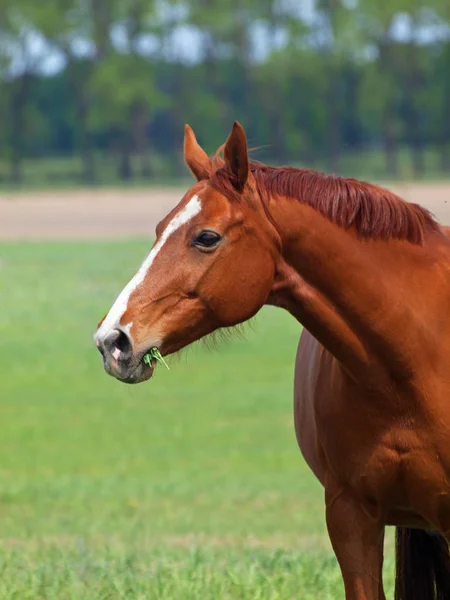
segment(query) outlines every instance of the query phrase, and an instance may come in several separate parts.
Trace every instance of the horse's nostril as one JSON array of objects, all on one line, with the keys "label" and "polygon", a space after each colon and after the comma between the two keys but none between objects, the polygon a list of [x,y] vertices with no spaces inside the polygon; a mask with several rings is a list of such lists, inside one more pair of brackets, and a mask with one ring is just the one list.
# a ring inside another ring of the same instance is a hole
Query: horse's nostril
[{"label": "horse's nostril", "polygon": [[123,354],[127,354],[131,353],[132,349],[131,341],[125,333],[121,331],[119,331],[119,335],[115,343],[117,349],[118,348]]},{"label": "horse's nostril", "polygon": [[108,334],[104,340],[103,346],[108,353],[114,356],[120,353],[124,358],[132,354],[132,344],[127,334],[120,330],[114,329]]}]

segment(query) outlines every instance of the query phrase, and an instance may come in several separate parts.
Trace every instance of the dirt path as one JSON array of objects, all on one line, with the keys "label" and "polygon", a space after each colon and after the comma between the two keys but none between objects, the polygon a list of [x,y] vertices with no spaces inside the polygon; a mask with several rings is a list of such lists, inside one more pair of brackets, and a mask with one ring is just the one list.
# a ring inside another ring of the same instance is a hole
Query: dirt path
[{"label": "dirt path", "polygon": [[0,239],[19,240],[44,239],[66,239],[147,237],[153,235],[156,223],[180,200],[186,190],[164,189],[140,190],[112,190],[102,189],[14,194],[0,196]]},{"label": "dirt path", "polygon": [[[18,194],[0,195],[0,240],[79,239],[149,237],[153,235],[155,226],[162,217],[179,201],[185,190],[181,189],[169,188],[165,189],[133,190],[108,189],[47,192],[34,192]],[[429,208],[443,224],[450,224],[450,183],[407,183],[389,186],[391,189],[409,201],[418,203]]]}]

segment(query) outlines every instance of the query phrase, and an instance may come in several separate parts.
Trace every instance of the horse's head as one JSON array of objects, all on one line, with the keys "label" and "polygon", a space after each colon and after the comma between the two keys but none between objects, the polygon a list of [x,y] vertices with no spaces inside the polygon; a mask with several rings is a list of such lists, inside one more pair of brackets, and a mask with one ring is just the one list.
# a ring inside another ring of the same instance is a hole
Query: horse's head
[{"label": "horse's head", "polygon": [[95,340],[104,360],[105,371],[126,383],[138,383],[151,377],[154,367],[144,364],[143,357],[154,346],[164,355],[171,354],[220,328],[232,326],[249,319],[263,306],[272,288],[280,249],[279,237],[267,216],[249,167],[246,137],[242,127],[236,122],[223,150],[224,161],[217,156],[210,159],[198,143],[192,130],[186,125],[184,148],[185,161],[198,181],[185,195],[180,202],[156,227],[156,243],[136,274],[123,290],[97,330]]}]

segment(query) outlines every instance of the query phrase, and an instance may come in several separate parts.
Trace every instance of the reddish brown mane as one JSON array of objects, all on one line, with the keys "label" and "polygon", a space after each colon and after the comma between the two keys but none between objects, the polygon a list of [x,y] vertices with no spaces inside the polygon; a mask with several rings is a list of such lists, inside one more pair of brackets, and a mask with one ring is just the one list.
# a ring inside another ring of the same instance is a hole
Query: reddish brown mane
[{"label": "reddish brown mane", "polygon": [[[367,238],[384,239],[396,238],[419,244],[423,243],[424,232],[432,230],[437,231],[441,229],[428,210],[416,204],[408,203],[393,193],[381,187],[361,181],[328,175],[311,170],[282,167],[273,167],[259,163],[251,163],[250,168],[255,180],[258,192],[263,200],[267,203],[270,196],[295,198],[317,210],[324,216],[343,228],[354,227],[360,235]],[[218,154],[212,160],[211,182],[216,189],[232,200],[239,200],[240,195],[233,185],[232,178]]]}]

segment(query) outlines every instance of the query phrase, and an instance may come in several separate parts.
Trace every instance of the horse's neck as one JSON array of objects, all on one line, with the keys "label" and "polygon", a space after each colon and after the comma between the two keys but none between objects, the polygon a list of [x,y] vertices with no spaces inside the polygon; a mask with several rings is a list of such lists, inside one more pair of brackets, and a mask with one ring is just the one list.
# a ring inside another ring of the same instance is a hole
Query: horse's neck
[{"label": "horse's neck", "polygon": [[426,293],[426,284],[417,288],[410,273],[415,269],[423,270],[425,276],[430,259],[422,247],[405,242],[360,241],[353,232],[347,232],[334,224],[314,210],[293,200],[286,199],[270,207],[273,217],[282,238],[283,255],[278,274],[278,278],[268,302],[287,308],[356,378],[372,376],[380,381],[393,375],[406,379],[412,367],[408,359],[410,345],[419,343],[425,321],[418,316],[417,307],[424,304],[419,294]]}]

